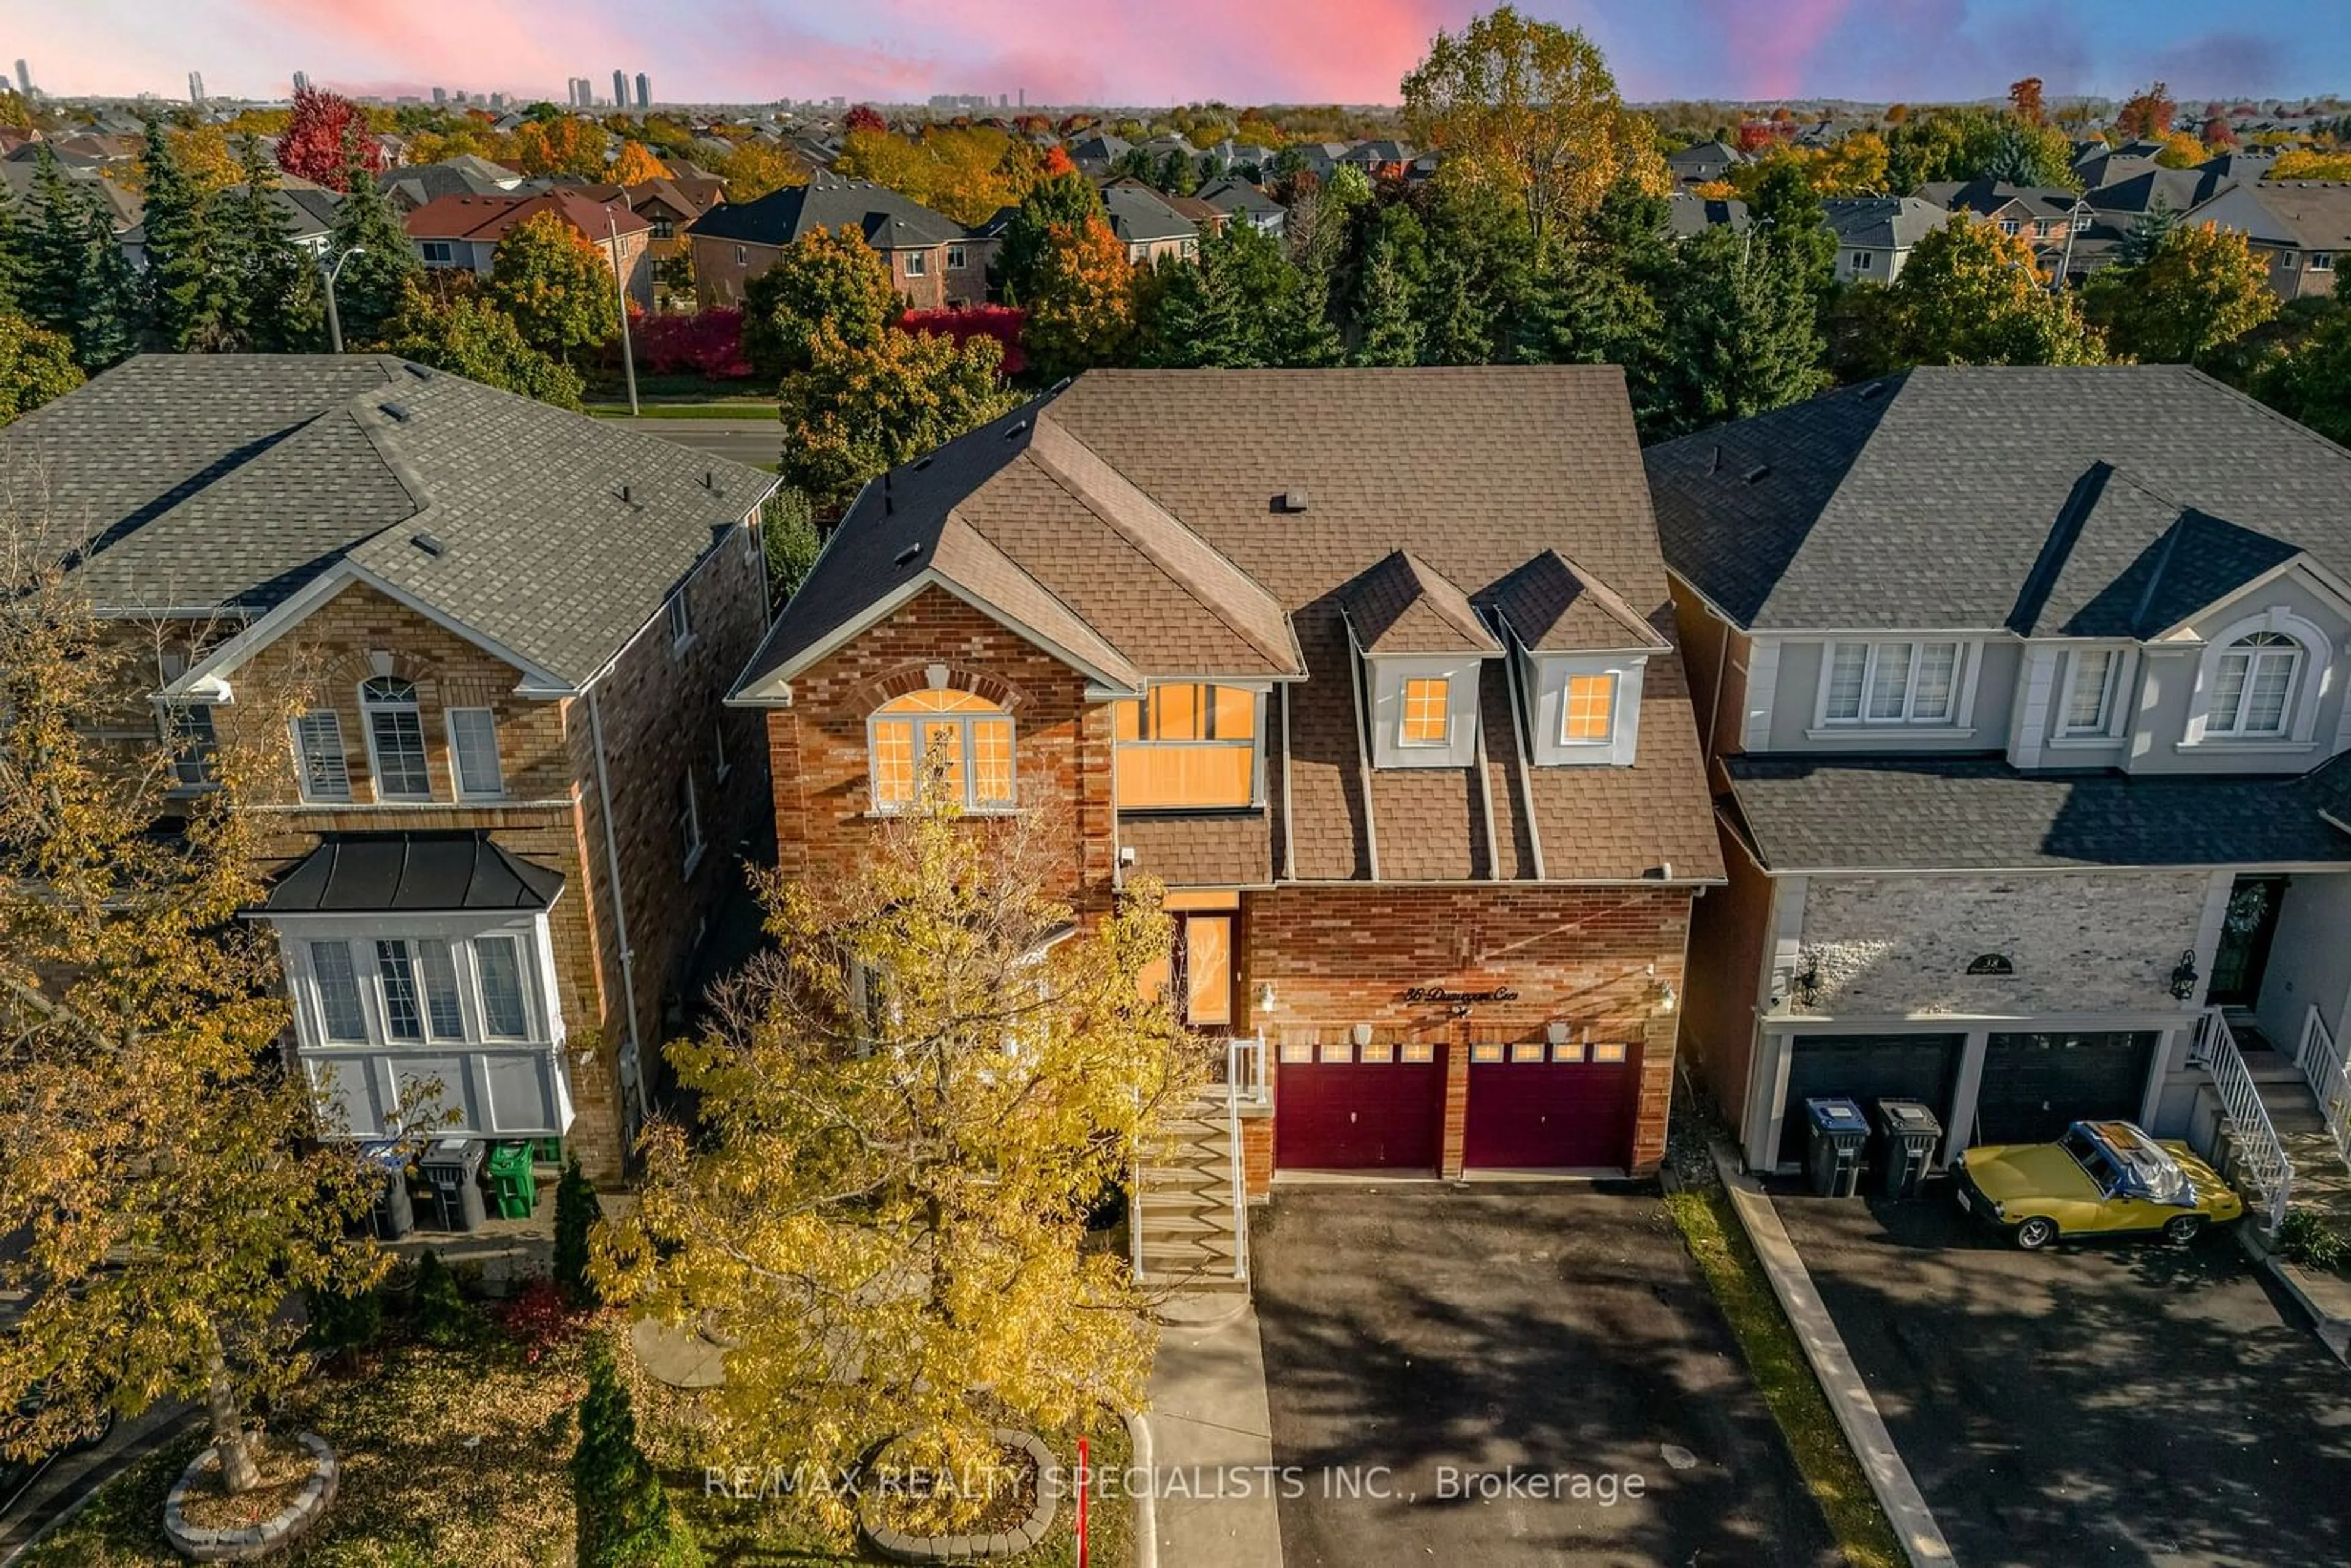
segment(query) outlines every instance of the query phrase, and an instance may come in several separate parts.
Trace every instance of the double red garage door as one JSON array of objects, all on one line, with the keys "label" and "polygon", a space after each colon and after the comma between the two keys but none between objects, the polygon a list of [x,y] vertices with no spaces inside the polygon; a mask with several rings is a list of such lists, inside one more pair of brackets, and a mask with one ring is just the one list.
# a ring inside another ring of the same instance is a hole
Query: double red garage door
[{"label": "double red garage door", "polygon": [[1356,1043],[1344,1036],[1315,1045],[1284,1044],[1276,1069],[1275,1156],[1277,1167],[1289,1169],[1436,1171],[1443,1162],[1447,1053],[1466,1049],[1469,1053],[1463,1165],[1469,1168],[1621,1168],[1627,1163],[1635,1112],[1637,1051],[1625,1045],[1528,1042],[1468,1045],[1435,1040]]}]

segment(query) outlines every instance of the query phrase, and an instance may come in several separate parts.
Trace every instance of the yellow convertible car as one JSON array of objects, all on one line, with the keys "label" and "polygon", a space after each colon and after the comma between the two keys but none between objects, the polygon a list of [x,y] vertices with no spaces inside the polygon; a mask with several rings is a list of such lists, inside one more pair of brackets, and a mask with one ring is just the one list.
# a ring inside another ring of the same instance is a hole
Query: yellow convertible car
[{"label": "yellow convertible car", "polygon": [[2159,1142],[2133,1123],[2110,1121],[2074,1123],[2056,1144],[1971,1146],[1951,1166],[1958,1201],[1963,1209],[2009,1231],[2019,1248],[2038,1250],[2062,1237],[2139,1234],[2185,1245],[2208,1224],[2234,1220],[2242,1215],[2242,1202],[2223,1179],[2180,1142]]}]

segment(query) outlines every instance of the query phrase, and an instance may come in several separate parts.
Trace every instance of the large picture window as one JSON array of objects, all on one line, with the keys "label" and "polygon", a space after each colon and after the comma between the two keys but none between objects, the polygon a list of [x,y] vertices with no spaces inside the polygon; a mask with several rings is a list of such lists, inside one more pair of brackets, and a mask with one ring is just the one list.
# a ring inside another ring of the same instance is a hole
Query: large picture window
[{"label": "large picture window", "polygon": [[873,808],[881,811],[903,810],[914,801],[925,767],[935,768],[946,797],[967,810],[1008,810],[1014,800],[1013,721],[1007,711],[976,694],[952,689],[928,689],[905,695],[884,705],[869,720],[870,783]]},{"label": "large picture window", "polygon": [[1255,802],[1258,695],[1249,689],[1190,683],[1154,685],[1144,698],[1118,701],[1113,713],[1117,805],[1122,809],[1246,807]]},{"label": "large picture window", "polygon": [[1833,643],[1823,691],[1822,719],[1828,724],[1897,725],[1907,724],[1949,725],[1957,722],[1957,704],[1962,645],[1952,642],[1874,642]]},{"label": "large picture window", "polygon": [[544,1010],[533,979],[532,944],[518,935],[493,934],[470,936],[365,937],[350,940],[310,940],[302,945],[310,976],[314,1035],[327,1044],[507,1044],[541,1039],[536,1022]]},{"label": "large picture window", "polygon": [[378,800],[425,800],[433,798],[420,710],[414,683],[392,677],[376,677],[364,682],[360,690]]}]

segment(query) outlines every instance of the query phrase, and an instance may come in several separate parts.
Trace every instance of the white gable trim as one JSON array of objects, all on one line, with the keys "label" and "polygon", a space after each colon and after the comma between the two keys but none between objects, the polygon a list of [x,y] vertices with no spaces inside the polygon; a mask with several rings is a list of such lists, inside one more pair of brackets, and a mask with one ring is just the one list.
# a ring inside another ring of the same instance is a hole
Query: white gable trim
[{"label": "white gable trim", "polygon": [[2237,601],[2251,598],[2283,578],[2298,575],[2316,594],[2347,620],[2351,620],[2351,584],[2326,570],[2305,553],[2291,557],[2241,586],[2198,608],[2193,613],[2148,639],[2152,642],[2193,641],[2192,623]]}]

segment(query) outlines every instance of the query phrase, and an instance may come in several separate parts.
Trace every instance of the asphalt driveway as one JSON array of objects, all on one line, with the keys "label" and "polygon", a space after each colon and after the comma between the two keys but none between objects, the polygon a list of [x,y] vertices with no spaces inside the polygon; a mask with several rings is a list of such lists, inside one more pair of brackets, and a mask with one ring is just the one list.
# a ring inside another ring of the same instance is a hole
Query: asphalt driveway
[{"label": "asphalt driveway", "polygon": [[1297,1467],[1297,1491],[1279,1507],[1285,1568],[1374,1568],[1417,1562],[1485,1568],[1603,1564],[1760,1568],[1834,1563],[1830,1537],[1706,1287],[1651,1187],[1532,1185],[1459,1186],[1411,1185],[1281,1187],[1251,1239],[1276,1467]]},{"label": "asphalt driveway", "polygon": [[2337,1568],[2351,1557],[2351,1372],[2331,1356],[2225,1232],[2206,1235],[2187,1249],[2144,1242],[2082,1242],[2027,1255],[1958,1212],[1940,1184],[1912,1203],[1780,1197],[1779,1211],[1959,1562],[1970,1568],[2075,1563]]}]

